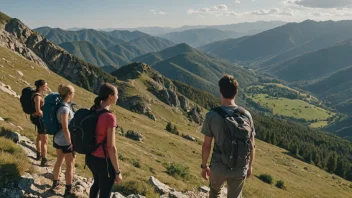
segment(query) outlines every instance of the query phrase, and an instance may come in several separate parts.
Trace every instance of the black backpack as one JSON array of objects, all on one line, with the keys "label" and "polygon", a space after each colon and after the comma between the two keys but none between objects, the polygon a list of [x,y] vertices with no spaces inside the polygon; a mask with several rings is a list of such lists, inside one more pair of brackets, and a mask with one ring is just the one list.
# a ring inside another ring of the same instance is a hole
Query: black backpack
[{"label": "black backpack", "polygon": [[103,146],[106,142],[106,139],[96,145],[96,126],[98,119],[98,117],[102,114],[110,111],[104,109],[100,111],[98,111],[91,109],[80,109],[75,112],[74,118],[70,121],[69,128],[73,150],[81,154],[89,154],[96,150],[99,146]]},{"label": "black backpack", "polygon": [[20,99],[21,105],[24,112],[24,113],[32,115],[35,111],[34,100],[32,99],[36,96],[40,94],[35,94],[35,90],[34,89],[30,87],[27,87],[23,89],[22,92]]},{"label": "black backpack", "polygon": [[237,167],[245,167],[249,163],[250,155],[252,148],[252,144],[250,140],[252,135],[252,131],[251,120],[247,116],[244,108],[240,107],[232,114],[234,115],[230,115],[221,107],[216,107],[212,109],[212,110],[219,114],[224,120],[224,131],[226,134],[225,138],[222,140],[221,145],[216,145],[217,148],[214,147],[214,149],[218,149],[221,153],[221,159],[224,165],[225,165],[231,170]]}]

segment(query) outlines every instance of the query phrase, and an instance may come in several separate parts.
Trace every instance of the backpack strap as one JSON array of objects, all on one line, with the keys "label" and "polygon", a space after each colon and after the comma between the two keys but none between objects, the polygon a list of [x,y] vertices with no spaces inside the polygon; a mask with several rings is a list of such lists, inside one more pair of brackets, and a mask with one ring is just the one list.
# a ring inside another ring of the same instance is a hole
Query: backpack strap
[{"label": "backpack strap", "polygon": [[217,114],[226,119],[227,117],[231,117],[230,116],[221,106],[219,106],[212,109],[212,110],[216,112]]}]

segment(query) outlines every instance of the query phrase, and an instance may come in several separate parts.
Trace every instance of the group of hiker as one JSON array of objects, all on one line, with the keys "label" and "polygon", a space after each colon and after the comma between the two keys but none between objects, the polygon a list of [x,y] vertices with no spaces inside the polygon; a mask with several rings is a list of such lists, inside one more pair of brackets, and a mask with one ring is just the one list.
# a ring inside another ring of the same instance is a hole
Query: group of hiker
[{"label": "group of hiker", "polygon": [[[107,83],[102,85],[92,107],[88,109],[80,109],[74,113],[71,103],[75,95],[75,88],[70,85],[60,85],[57,93],[50,93],[44,100],[44,93],[49,85],[43,79],[35,82],[36,89],[25,88],[22,92],[21,103],[24,111],[30,114],[31,121],[37,127],[37,160],[41,160],[41,166],[47,166],[47,146],[48,134],[53,134],[53,145],[56,150],[56,161],[53,172],[53,182],[52,189],[60,188],[59,177],[63,161],[67,162],[65,178],[66,182],[65,196],[72,196],[72,182],[76,152],[86,155],[85,161],[94,178],[94,182],[90,189],[90,197],[109,198],[114,181],[119,184],[122,180],[115,141],[115,131],[117,126],[116,117],[110,110],[111,105],[115,105],[118,98],[118,91],[116,87]],[[238,93],[239,85],[235,78],[229,75],[224,75],[218,82],[221,98],[221,105],[210,110],[206,115],[201,132],[204,136],[204,142],[202,146],[202,153],[201,174],[203,178],[210,181],[210,198],[221,197],[221,189],[226,181],[228,191],[227,197],[232,198],[242,197],[242,192],[246,177],[252,176],[252,170],[255,152],[255,130],[253,120],[250,113],[235,103],[235,99]],[[211,160],[208,166],[208,160],[214,139],[214,146]],[[31,104],[31,109],[25,104]]]},{"label": "group of hiker", "polygon": [[53,135],[53,146],[56,150],[56,161],[53,171],[53,181],[52,190],[60,189],[62,186],[59,181],[59,177],[64,159],[66,164],[65,181],[66,181],[64,197],[70,197],[74,195],[72,188],[72,183],[74,171],[75,157],[76,152],[86,155],[86,164],[91,171],[94,178],[94,182],[90,189],[90,197],[99,197],[104,198],[110,197],[111,190],[114,182],[120,184],[122,180],[115,141],[115,131],[117,126],[116,117],[110,110],[111,105],[116,104],[118,97],[118,91],[116,87],[107,83],[102,85],[91,109],[80,109],[74,113],[72,106],[72,101],[75,95],[75,88],[71,85],[59,85],[58,92],[54,92],[44,97],[44,95],[48,88],[48,84],[43,80],[38,80],[35,83],[36,90],[29,87],[23,89],[20,100],[24,112],[30,115],[30,120],[35,126],[37,133],[37,139],[36,143],[37,149],[37,155],[36,160],[41,160],[40,166],[48,166],[47,153],[48,135]]}]

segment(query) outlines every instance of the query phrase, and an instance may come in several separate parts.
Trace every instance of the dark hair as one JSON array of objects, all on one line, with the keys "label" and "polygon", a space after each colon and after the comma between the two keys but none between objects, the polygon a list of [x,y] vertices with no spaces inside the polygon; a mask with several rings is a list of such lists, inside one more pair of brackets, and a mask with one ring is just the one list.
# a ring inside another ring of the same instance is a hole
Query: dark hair
[{"label": "dark hair", "polygon": [[229,99],[234,99],[238,92],[238,89],[239,85],[237,81],[233,76],[225,74],[219,81],[218,83],[220,90],[220,92],[224,98]]},{"label": "dark hair", "polygon": [[98,96],[95,98],[94,103],[95,107],[97,108],[101,107],[101,101],[104,101],[108,99],[110,95],[111,95],[115,94],[115,90],[118,88],[112,85],[113,84],[106,83],[102,85],[101,85]]},{"label": "dark hair", "polygon": [[36,80],[38,81],[34,81],[36,82],[34,83],[36,87],[36,91],[39,91],[40,87],[43,87],[41,86],[45,85],[46,81],[44,80]]}]

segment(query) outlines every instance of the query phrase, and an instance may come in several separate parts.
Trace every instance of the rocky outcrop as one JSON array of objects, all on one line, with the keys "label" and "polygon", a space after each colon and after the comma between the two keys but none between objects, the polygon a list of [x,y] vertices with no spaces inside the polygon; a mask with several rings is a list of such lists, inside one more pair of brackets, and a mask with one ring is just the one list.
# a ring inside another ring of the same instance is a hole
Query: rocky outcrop
[{"label": "rocky outcrop", "polygon": [[189,119],[195,122],[195,123],[202,124],[204,120],[204,118],[201,108],[198,106],[197,106],[193,108],[188,112]]},{"label": "rocky outcrop", "polygon": [[13,91],[9,85],[5,85],[4,83],[0,82],[0,92],[4,92],[16,98],[20,98],[20,96],[14,91]]},{"label": "rocky outcrop", "polygon": [[39,65],[46,66],[51,70],[74,83],[79,85],[86,89],[87,89],[96,93],[101,85],[105,82],[113,83],[117,81],[115,78],[94,66],[84,62],[73,56],[60,47],[46,39],[42,37],[36,32],[30,29],[19,20],[12,18],[0,31],[0,45],[4,46],[12,50],[17,52],[28,59],[35,62]]},{"label": "rocky outcrop", "polygon": [[138,132],[132,130],[128,130],[125,136],[126,137],[133,140],[138,141],[143,141],[144,139],[144,137]]}]

